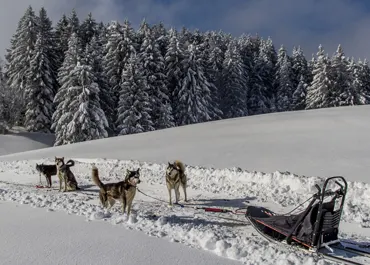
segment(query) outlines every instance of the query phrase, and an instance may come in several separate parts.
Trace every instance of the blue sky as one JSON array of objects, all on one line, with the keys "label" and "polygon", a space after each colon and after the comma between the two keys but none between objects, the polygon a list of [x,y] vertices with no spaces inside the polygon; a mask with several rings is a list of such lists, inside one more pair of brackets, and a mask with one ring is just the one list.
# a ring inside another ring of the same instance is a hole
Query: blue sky
[{"label": "blue sky", "polygon": [[37,10],[43,5],[55,23],[65,11],[68,15],[74,7],[82,20],[90,10],[97,20],[107,22],[111,20],[123,21],[127,17],[136,27],[144,17],[151,23],[163,21],[166,26],[197,28],[203,31],[210,30],[222,30],[237,36],[243,33],[258,34],[266,39],[270,35],[277,49],[282,43],[290,53],[294,45],[301,45],[307,57],[311,59],[312,53],[316,53],[318,45],[322,44],[326,52],[330,55],[336,50],[338,43],[342,45],[347,56],[358,58],[370,58],[370,0],[364,0],[179,0],[175,1],[167,0],[30,0],[2,0],[2,5],[0,11],[0,57],[4,54],[5,48],[9,46],[9,40],[16,28],[16,24],[26,8],[30,4]]}]

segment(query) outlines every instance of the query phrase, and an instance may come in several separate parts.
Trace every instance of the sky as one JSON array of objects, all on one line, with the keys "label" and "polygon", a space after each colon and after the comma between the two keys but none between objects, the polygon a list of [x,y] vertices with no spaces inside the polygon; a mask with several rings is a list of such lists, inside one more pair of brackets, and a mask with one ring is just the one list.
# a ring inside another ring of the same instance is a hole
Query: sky
[{"label": "sky", "polygon": [[127,18],[136,28],[144,18],[150,23],[156,23],[161,21],[168,27],[180,28],[184,26],[191,29],[223,31],[238,36],[244,33],[253,35],[257,34],[264,38],[271,37],[277,50],[283,44],[290,54],[294,46],[301,46],[307,58],[310,59],[317,51],[319,44],[323,46],[325,52],[332,56],[340,43],[344,51],[345,55],[357,59],[370,58],[370,0],[364,0],[210,0],[93,0],[1,0],[0,17],[0,57],[4,57],[5,49],[9,47],[10,39],[16,29],[18,21],[30,4],[38,14],[39,9],[44,6],[54,24],[58,21],[63,13],[68,15],[74,7],[81,21],[91,12],[96,20],[107,22],[113,20],[122,21]]}]

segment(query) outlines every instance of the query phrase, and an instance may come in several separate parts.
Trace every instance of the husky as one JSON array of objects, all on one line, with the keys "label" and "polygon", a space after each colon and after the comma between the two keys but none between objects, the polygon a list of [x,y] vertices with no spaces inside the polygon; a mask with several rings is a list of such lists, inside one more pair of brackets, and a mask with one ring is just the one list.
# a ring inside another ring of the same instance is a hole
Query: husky
[{"label": "husky", "polygon": [[59,179],[59,191],[63,190],[62,189],[62,182],[64,182],[64,188],[63,192],[70,191],[81,190],[78,186],[78,184],[74,175],[70,169],[70,167],[74,166],[75,162],[72,160],[68,160],[66,164],[64,161],[64,157],[59,158],[55,156],[55,162],[57,170],[57,174]]},{"label": "husky", "polygon": [[56,165],[51,165],[37,164],[36,162],[36,169],[39,173],[40,177],[40,184],[41,182],[41,175],[43,175],[46,179],[48,185],[46,185],[50,188],[52,187],[51,176],[53,176],[57,174],[57,169]]},{"label": "husky", "polygon": [[176,200],[175,203],[177,204],[180,196],[179,187],[181,186],[184,192],[184,197],[185,197],[184,201],[187,202],[187,195],[186,191],[187,181],[187,177],[185,173],[185,168],[184,164],[180,161],[175,159],[174,163],[172,163],[168,162],[168,165],[166,169],[166,183],[169,195],[169,205],[172,205],[172,199],[171,192],[173,188],[175,191],[175,196]]},{"label": "husky", "polygon": [[92,170],[92,179],[95,185],[97,185],[100,189],[99,194],[99,198],[102,205],[106,208],[110,209],[114,205],[116,201],[121,201],[122,205],[122,213],[125,213],[127,207],[127,216],[130,215],[132,203],[136,193],[136,185],[140,183],[140,167],[135,171],[127,170],[125,180],[120,182],[103,184],[100,179],[98,169],[94,164]]}]

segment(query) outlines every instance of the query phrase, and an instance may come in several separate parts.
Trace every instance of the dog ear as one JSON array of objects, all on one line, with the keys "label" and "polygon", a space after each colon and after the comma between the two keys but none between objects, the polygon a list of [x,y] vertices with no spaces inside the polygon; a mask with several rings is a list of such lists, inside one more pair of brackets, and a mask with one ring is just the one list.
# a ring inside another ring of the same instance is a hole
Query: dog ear
[{"label": "dog ear", "polygon": [[140,170],[140,168],[138,168],[137,171],[138,173]]}]

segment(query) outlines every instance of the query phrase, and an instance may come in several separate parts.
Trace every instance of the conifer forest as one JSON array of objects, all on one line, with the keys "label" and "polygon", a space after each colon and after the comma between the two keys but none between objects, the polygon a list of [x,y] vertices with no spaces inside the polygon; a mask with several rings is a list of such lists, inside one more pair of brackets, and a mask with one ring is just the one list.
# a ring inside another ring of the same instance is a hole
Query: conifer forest
[{"label": "conifer forest", "polygon": [[330,56],[319,43],[317,52],[310,60],[299,45],[288,51],[283,45],[275,46],[271,38],[264,38],[254,34],[246,33],[240,36],[233,36],[227,32],[190,30],[186,28],[176,29],[160,23],[150,24],[143,20],[136,30],[127,19],[106,23],[96,21],[91,13],[85,18],[80,18],[74,9],[53,24],[44,7],[38,11],[29,6],[20,19],[10,42],[4,59],[0,65],[0,127],[24,126],[28,132],[55,133],[55,146],[114,136],[138,133],[216,120],[268,113],[366,104],[370,103],[370,69],[366,59],[356,59],[345,54],[340,44],[335,53]]}]

